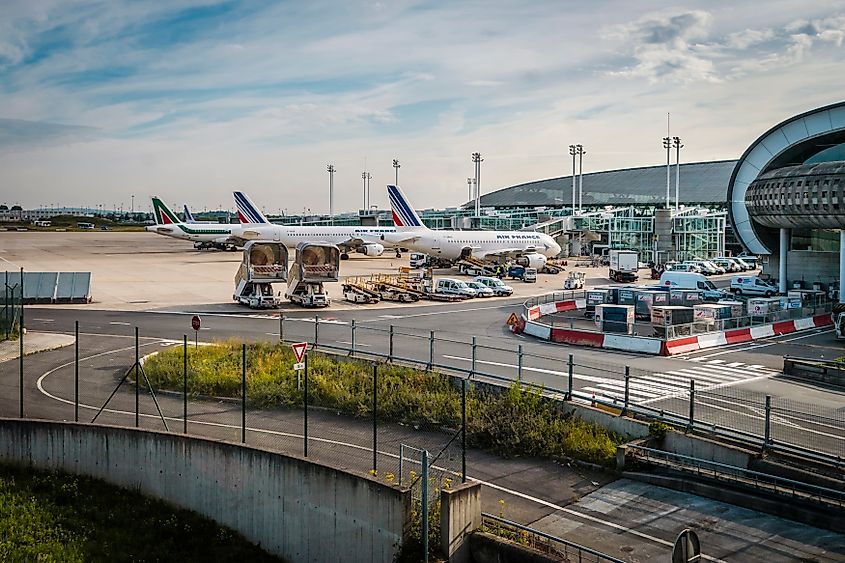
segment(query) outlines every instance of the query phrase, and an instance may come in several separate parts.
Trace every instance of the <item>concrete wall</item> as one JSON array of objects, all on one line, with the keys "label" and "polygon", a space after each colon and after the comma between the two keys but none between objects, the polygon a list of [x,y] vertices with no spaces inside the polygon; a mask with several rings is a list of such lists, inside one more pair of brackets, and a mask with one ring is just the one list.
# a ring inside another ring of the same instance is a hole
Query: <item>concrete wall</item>
[{"label": "concrete wall", "polygon": [[236,530],[266,550],[287,560],[323,562],[392,561],[403,540],[410,513],[410,491],[404,490],[305,460],[243,446],[198,438],[140,430],[82,424],[0,419],[0,460],[45,469],[58,469],[102,479],[118,486],[134,489],[199,513]]},{"label": "concrete wall", "polygon": [[[787,272],[788,288],[792,289],[792,280],[805,280],[805,288],[812,288],[812,283],[818,281],[823,283],[825,288],[839,278],[839,252],[831,252],[789,251],[787,255]],[[763,266],[763,272],[769,274],[774,278],[778,278],[778,269],[779,257],[776,253],[767,257],[769,262]]]},{"label": "concrete wall", "polygon": [[755,456],[754,452],[699,437],[676,432],[667,432],[662,442],[662,450],[681,455],[743,468],[748,468],[751,461]]},{"label": "concrete wall", "polygon": [[465,563],[470,561],[469,536],[482,525],[481,494],[481,483],[464,483],[453,488],[441,490],[441,548],[449,563]]}]

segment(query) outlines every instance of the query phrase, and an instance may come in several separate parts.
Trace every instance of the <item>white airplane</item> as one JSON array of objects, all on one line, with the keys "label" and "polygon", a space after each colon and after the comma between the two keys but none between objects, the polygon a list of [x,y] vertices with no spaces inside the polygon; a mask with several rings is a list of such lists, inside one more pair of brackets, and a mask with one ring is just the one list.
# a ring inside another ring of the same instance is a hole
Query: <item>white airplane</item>
[{"label": "white airplane", "polygon": [[[238,211],[238,216],[242,224],[236,234],[245,241],[259,239],[280,241],[290,248],[295,248],[301,241],[334,243],[341,251],[341,259],[349,259],[349,252],[357,252],[369,256],[381,256],[386,248],[381,236],[388,233],[395,233],[395,227],[341,226],[311,226],[277,225],[270,222],[245,193],[238,191],[233,192]],[[397,258],[401,256],[400,249],[397,245],[395,249]]]},{"label": "white airplane", "polygon": [[528,231],[475,231],[453,230],[431,230],[426,227],[400,188],[394,185],[387,185],[388,193],[391,203],[396,233],[384,233],[384,240],[423,253],[449,260],[455,260],[469,256],[485,260],[502,260],[510,258],[524,258],[528,267],[542,268],[549,258],[557,256],[561,251],[561,246],[546,234]]},{"label": "white airplane", "polygon": [[192,241],[197,249],[214,248],[223,250],[235,248],[242,245],[242,239],[233,236],[233,232],[240,229],[239,225],[212,223],[189,223],[183,222],[157,197],[152,197],[154,213],[156,224],[146,227],[147,231],[179,239]]}]

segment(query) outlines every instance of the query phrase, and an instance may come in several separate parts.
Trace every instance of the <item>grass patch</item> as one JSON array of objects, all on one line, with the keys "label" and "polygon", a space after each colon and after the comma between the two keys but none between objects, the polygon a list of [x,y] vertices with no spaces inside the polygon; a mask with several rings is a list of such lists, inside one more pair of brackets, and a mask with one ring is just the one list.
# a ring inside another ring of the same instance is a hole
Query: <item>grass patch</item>
[{"label": "grass patch", "polygon": [[[467,441],[472,446],[487,449],[505,457],[528,456],[563,459],[570,458],[610,465],[614,460],[616,445],[625,441],[601,427],[560,411],[558,403],[543,397],[538,389],[524,389],[515,385],[501,393],[484,393],[469,385],[467,395]],[[447,375],[389,364],[379,364],[378,381],[379,418],[384,421],[433,424],[457,429],[461,421],[461,394]],[[372,363],[335,357],[311,352],[309,356],[309,404],[332,409],[354,416],[372,416]],[[297,388],[296,373],[291,369],[294,359],[290,347],[261,343],[247,344],[247,402],[254,408],[288,407],[301,408],[303,392]],[[227,341],[215,345],[189,349],[188,390],[194,394],[222,397],[241,397],[241,341]],[[183,384],[182,347],[173,347],[148,358],[144,368],[154,387],[180,391]]]},{"label": "grass patch", "polygon": [[0,464],[0,561],[79,562],[150,561],[207,562],[280,561],[251,544],[234,531],[219,526],[193,512],[173,507],[163,502],[93,479],[60,472],[45,472]]}]

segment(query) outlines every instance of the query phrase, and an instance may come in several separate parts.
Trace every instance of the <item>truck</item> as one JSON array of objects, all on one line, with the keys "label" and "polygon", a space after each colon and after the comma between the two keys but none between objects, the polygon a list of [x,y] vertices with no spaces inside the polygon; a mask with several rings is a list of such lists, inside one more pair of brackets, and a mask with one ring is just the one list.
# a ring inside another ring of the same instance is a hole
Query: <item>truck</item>
[{"label": "truck", "polygon": [[235,290],[233,294],[233,300],[254,309],[275,308],[279,306],[280,299],[274,294],[273,284],[286,281],[287,275],[288,250],[283,243],[270,241],[249,241],[245,246],[243,252],[243,258],[235,277]]},{"label": "truck", "polygon": [[327,243],[320,243],[300,242],[296,249],[296,257],[288,275],[288,286],[285,296],[292,302],[305,307],[327,307],[330,303],[330,298],[324,287],[325,282],[337,282],[339,278],[340,251],[337,246]]},{"label": "truck", "polygon": [[627,250],[610,250],[609,257],[609,278],[614,281],[621,282],[632,282],[637,280],[637,274],[639,266],[639,257],[637,251]]}]

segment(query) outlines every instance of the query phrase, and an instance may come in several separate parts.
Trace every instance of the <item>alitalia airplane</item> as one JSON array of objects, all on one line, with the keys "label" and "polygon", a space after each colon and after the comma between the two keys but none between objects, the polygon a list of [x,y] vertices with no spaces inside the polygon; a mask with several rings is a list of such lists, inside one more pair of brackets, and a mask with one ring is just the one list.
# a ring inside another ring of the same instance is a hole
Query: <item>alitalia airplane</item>
[{"label": "alitalia airplane", "polygon": [[561,251],[560,245],[549,235],[530,231],[478,231],[456,230],[431,230],[426,227],[400,188],[394,185],[387,185],[396,232],[383,234],[384,240],[423,253],[449,260],[455,260],[469,256],[486,260],[517,258],[524,258],[528,267],[542,268],[549,258],[557,256]]},{"label": "alitalia airplane", "polygon": [[[270,222],[245,193],[236,190],[233,194],[242,226],[237,235],[246,240],[260,239],[280,241],[290,248],[295,248],[301,242],[327,242],[337,245],[341,251],[341,259],[349,259],[349,252],[357,252],[369,256],[381,256],[385,249],[385,244],[381,239],[382,235],[395,232],[395,227],[341,226],[311,226],[277,225]],[[387,243],[387,246],[395,247],[396,257],[401,257],[400,247]]]},{"label": "alitalia airplane", "polygon": [[[215,223],[191,223],[183,222],[157,197],[153,197],[152,200],[156,224],[146,227],[147,231],[179,239],[192,241],[197,249],[214,248],[223,250],[236,248],[243,245],[243,239],[233,235],[241,226],[235,225]],[[190,216],[186,206],[185,212]]]}]

